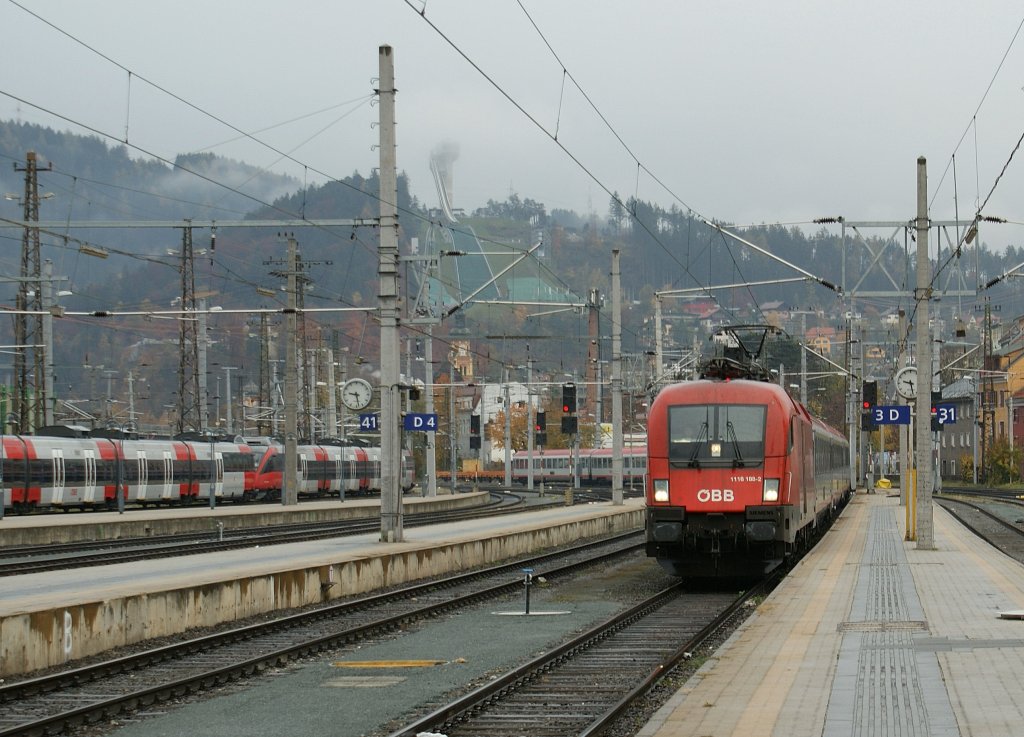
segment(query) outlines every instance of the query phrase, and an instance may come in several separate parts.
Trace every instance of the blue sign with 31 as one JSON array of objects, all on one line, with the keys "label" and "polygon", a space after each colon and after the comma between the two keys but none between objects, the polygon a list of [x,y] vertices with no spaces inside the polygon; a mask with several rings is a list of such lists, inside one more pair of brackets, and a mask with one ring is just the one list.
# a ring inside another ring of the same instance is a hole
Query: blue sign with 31
[{"label": "blue sign with 31", "polygon": [[935,407],[936,412],[934,416],[940,425],[951,424],[955,423],[957,420],[956,404],[940,404]]}]

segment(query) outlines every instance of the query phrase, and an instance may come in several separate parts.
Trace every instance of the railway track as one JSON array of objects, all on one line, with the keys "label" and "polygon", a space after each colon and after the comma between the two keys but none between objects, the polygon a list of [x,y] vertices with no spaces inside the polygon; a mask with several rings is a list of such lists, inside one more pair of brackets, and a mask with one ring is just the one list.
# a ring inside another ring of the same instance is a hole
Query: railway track
[{"label": "railway track", "polygon": [[527,734],[533,737],[594,736],[602,733],[692,653],[724,626],[746,602],[766,592],[781,579],[781,571],[740,595],[720,593],[690,593],[677,584],[478,689],[392,732],[390,737],[411,737],[423,733],[437,733],[452,737],[500,737]]},{"label": "railway track", "polygon": [[1000,489],[959,486],[944,484],[940,494],[947,495],[953,494],[968,497],[993,500],[1004,501],[1011,503],[1021,504],[1022,494],[1020,490],[1012,489]]},{"label": "railway track", "polygon": [[[379,519],[368,519],[345,522],[281,525],[154,537],[134,538],[37,546],[0,548],[0,576],[9,576],[65,569],[213,552],[263,545],[283,544],[372,532],[380,529]],[[492,492],[490,503],[470,509],[406,514],[404,520],[405,526],[412,527],[485,517],[524,511],[524,500],[520,495]]]},{"label": "railway track", "polygon": [[631,533],[524,560],[290,616],[59,673],[0,686],[0,737],[48,734],[216,686],[238,678],[253,675],[291,660],[402,628],[415,621],[522,589],[521,568],[531,567],[551,579],[638,552],[643,546],[641,533]]},{"label": "railway track", "polygon": [[[974,533],[993,546],[1019,561],[1024,562],[1024,530],[1019,523],[1011,522],[990,510],[983,504],[943,496],[935,498],[935,502],[943,507],[958,521]],[[1024,521],[1024,509],[1022,509],[1020,518]],[[999,504],[1006,504],[1004,500]]]}]

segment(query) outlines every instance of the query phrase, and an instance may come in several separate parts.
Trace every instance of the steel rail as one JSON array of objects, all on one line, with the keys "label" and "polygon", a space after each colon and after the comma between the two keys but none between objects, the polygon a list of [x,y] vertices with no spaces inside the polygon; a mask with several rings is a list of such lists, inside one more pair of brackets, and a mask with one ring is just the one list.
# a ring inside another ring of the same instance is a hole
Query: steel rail
[{"label": "steel rail", "polygon": [[[426,618],[483,600],[505,595],[520,588],[523,584],[518,574],[523,566],[538,567],[552,561],[581,554],[589,557],[543,572],[544,576],[554,578],[641,549],[643,543],[631,542],[639,533],[633,532],[457,576],[281,618],[273,622],[251,625],[59,673],[0,686],[0,737],[51,733],[66,726],[81,723],[201,689],[278,665],[292,659],[401,627],[412,621]],[[208,656],[214,649],[241,642],[251,642],[262,636],[274,637],[302,626],[366,611],[374,607],[421,599],[428,593],[446,591],[457,586],[472,585],[478,581],[484,585],[460,596],[446,597],[440,602],[373,619],[361,624],[271,649],[256,656],[218,666],[187,677],[163,682],[115,695],[98,697],[77,707],[11,724],[20,717],[5,714],[2,707],[17,704],[21,709],[29,697],[48,698],[51,694],[103,682],[104,678],[131,672],[136,683],[145,679],[138,677],[139,669],[185,658],[194,653]],[[516,573],[515,579],[487,586],[487,579],[504,577]],[[613,549],[592,555],[588,552],[608,545]]]}]

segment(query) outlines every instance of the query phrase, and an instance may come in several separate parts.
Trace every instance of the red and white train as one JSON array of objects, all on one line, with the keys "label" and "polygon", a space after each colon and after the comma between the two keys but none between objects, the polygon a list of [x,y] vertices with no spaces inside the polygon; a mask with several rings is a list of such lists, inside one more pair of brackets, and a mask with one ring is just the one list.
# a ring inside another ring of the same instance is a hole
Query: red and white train
[{"label": "red and white train", "polygon": [[[143,439],[39,435],[33,436],[7,435],[0,437],[0,490],[5,510],[21,512],[50,509],[115,509],[119,487],[126,503],[139,506],[208,503],[211,490],[217,501],[247,501],[280,498],[283,460],[282,446],[275,442],[194,439]],[[298,488],[300,496],[322,496],[379,492],[381,487],[380,448],[348,445],[298,445]],[[414,470],[411,455],[403,454],[400,486],[406,491],[414,485]]]},{"label": "red and white train", "polygon": [[44,508],[110,508],[117,504],[116,488],[120,487],[127,504],[177,504],[209,499],[211,488],[217,499],[246,500],[254,498],[255,468],[253,451],[247,444],[234,442],[199,442],[180,440],[144,440],[97,437],[74,437],[5,435],[0,438],[2,445],[2,489],[5,509],[23,512]]},{"label": "red and white train", "polygon": [[807,544],[817,526],[831,517],[850,494],[850,476],[847,440],[838,432],[810,415],[806,408],[775,383],[748,380],[700,380],[669,385],[656,396],[648,415],[646,553],[673,574],[690,578],[762,576],[791,553]]},{"label": "red and white train", "polygon": [[[529,465],[532,458],[535,482],[572,482],[575,474],[574,459],[579,467],[579,477],[582,484],[610,484],[612,476],[612,450],[607,448],[577,450],[575,460],[572,451],[566,449],[534,450],[532,456],[529,451],[517,451],[512,457],[512,481],[527,484]],[[630,446],[623,449],[623,482],[625,486],[637,485],[642,486],[646,477],[647,455],[645,446]]]},{"label": "red and white train", "polygon": [[[381,447],[325,443],[297,446],[298,494],[310,496],[327,496],[379,492],[381,487]],[[284,462],[284,446],[277,441],[261,442],[262,439],[249,439],[253,446],[262,448],[262,453],[256,470],[255,487],[261,496],[279,497],[282,486]],[[410,490],[415,485],[415,469],[411,454],[403,450],[399,484],[404,492]]]}]

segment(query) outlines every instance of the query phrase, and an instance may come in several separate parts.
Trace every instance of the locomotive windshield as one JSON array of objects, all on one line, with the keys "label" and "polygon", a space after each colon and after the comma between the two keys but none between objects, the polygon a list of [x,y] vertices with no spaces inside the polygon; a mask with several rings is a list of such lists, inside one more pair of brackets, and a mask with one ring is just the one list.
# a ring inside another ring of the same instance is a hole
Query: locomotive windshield
[{"label": "locomotive windshield", "polygon": [[764,460],[764,439],[767,408],[763,405],[724,405],[677,405],[669,408],[669,460],[675,464],[697,467],[705,465],[729,465],[733,467],[759,466]]}]

